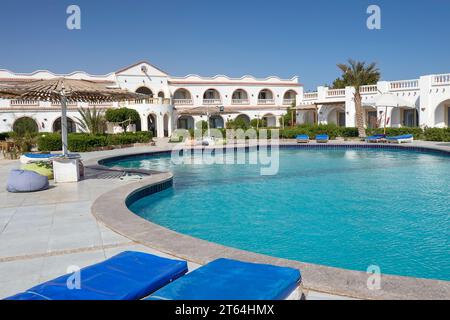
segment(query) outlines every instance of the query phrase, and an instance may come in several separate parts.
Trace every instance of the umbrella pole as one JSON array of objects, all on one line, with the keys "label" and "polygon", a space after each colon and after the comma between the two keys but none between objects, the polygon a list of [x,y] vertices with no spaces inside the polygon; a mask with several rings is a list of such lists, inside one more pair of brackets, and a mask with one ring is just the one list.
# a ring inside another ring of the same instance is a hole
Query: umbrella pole
[{"label": "umbrella pole", "polygon": [[386,131],[387,119],[387,105],[385,108],[384,123],[384,135],[386,135]]},{"label": "umbrella pole", "polygon": [[62,145],[62,151],[64,156],[68,156],[68,146],[67,125],[67,100],[65,96],[61,94],[61,105],[62,109],[61,116],[61,125]]}]

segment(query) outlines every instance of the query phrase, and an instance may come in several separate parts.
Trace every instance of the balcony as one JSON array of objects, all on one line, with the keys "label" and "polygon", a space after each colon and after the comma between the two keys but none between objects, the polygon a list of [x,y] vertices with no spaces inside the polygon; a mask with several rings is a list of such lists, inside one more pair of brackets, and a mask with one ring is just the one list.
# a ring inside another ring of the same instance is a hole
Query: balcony
[{"label": "balcony", "polygon": [[440,74],[442,75],[437,75],[433,76],[432,83],[433,86],[440,85],[450,85],[450,74]]},{"label": "balcony", "polygon": [[326,93],[326,97],[329,98],[345,97],[345,89],[328,89]]},{"label": "balcony", "polygon": [[218,105],[222,104],[221,99],[203,99],[203,105]]},{"label": "balcony", "polygon": [[283,99],[283,105],[292,105],[296,100],[297,99]]},{"label": "balcony", "polygon": [[304,93],[303,95],[303,99],[306,100],[314,100],[318,99],[318,92],[311,92],[307,93]]},{"label": "balcony", "polygon": [[232,99],[232,104],[235,105],[248,105],[249,103],[249,99]]},{"label": "balcony", "polygon": [[275,103],[274,99],[258,99],[258,105],[271,105],[275,104]]},{"label": "balcony", "polygon": [[360,93],[363,94],[374,94],[378,93],[378,89],[377,85],[365,85],[360,87]]},{"label": "balcony", "polygon": [[170,104],[170,99],[166,98],[162,98],[156,97],[157,98],[138,99],[131,101],[128,102],[129,105],[133,105],[150,104],[154,105],[163,104]]},{"label": "balcony", "polygon": [[11,106],[39,106],[39,101],[29,100],[11,100],[10,103]]},{"label": "balcony", "polygon": [[401,81],[396,81],[390,82],[390,91],[400,91],[411,90],[415,90],[419,89],[419,81],[417,80],[405,80]]},{"label": "balcony", "polygon": [[193,104],[193,100],[191,99],[175,99],[173,101],[175,106],[176,105],[191,105]]}]

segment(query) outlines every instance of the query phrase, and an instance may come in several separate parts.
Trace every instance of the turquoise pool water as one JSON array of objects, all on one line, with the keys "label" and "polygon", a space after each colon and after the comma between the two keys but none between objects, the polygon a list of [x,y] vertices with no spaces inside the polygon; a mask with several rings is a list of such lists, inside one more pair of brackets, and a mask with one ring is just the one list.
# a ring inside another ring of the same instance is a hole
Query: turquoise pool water
[{"label": "turquoise pool water", "polygon": [[407,151],[361,149],[349,150],[328,150],[280,149],[280,172],[273,176],[260,176],[259,166],[252,165],[172,165],[169,156],[145,156],[111,162],[107,165],[170,171],[174,173],[174,188],[141,199],[131,205],[130,209],[146,219],[176,231],[229,246],[284,258],[342,268],[365,271],[369,265],[379,265],[382,273],[435,279],[450,280],[450,157]]}]

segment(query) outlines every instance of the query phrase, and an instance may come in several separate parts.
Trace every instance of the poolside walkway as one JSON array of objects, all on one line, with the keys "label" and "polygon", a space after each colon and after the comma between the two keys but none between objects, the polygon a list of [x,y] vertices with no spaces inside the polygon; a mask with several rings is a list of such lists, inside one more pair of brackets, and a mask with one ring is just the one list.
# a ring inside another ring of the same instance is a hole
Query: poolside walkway
[{"label": "poolside walkway", "polygon": [[[0,164],[0,202],[0,298],[6,297],[67,272],[68,267],[73,266],[83,267],[101,261],[125,250],[134,250],[152,253],[164,256],[168,255],[132,241],[110,230],[92,216],[90,209],[95,199],[104,193],[128,183],[113,175],[102,174],[96,175],[91,172],[88,178],[77,183],[52,185],[49,190],[36,193],[16,194],[6,192],[4,187],[10,170],[19,167],[19,162],[1,159]],[[122,149],[82,154],[84,161],[91,162],[98,157],[167,149],[167,143],[163,140],[157,146]],[[344,299],[346,298],[315,292],[308,292],[307,299]],[[444,150],[450,150],[450,143],[414,142],[418,146],[437,146]],[[189,262],[189,270],[197,268],[197,264]],[[342,143],[337,140],[330,143]]]}]

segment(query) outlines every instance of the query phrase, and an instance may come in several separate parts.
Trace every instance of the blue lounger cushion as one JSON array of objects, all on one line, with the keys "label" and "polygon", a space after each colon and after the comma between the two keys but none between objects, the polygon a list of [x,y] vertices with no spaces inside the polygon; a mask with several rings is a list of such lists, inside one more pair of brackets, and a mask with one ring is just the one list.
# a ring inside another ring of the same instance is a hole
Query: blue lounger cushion
[{"label": "blue lounger cushion", "polygon": [[387,137],[383,134],[376,134],[371,136],[370,136],[365,139],[373,140],[372,139],[374,140],[377,139],[381,139]]},{"label": "blue lounger cushion", "polygon": [[309,136],[305,134],[299,134],[301,135],[297,135],[296,138],[298,140],[309,140]]},{"label": "blue lounger cushion", "polygon": [[291,268],[262,264],[244,262],[222,258],[209,263],[166,286],[151,295],[148,299],[153,300],[280,300],[289,296],[297,287],[301,281],[301,275],[299,270]]},{"label": "blue lounger cushion", "polygon": [[315,140],[329,140],[329,136],[326,134],[318,134],[320,135],[316,135]]},{"label": "blue lounger cushion", "polygon": [[69,289],[67,286],[67,280],[74,275],[72,274],[65,275],[34,287],[22,293],[6,298],[10,300],[129,300],[141,299],[181,276],[187,272],[187,262],[169,259],[141,252],[125,251],[109,259],[97,264],[81,269],[80,276],[81,289]]},{"label": "blue lounger cushion", "polygon": [[413,135],[411,134],[404,134],[406,135],[393,136],[385,138],[388,140],[394,140],[409,139],[413,138]]}]

